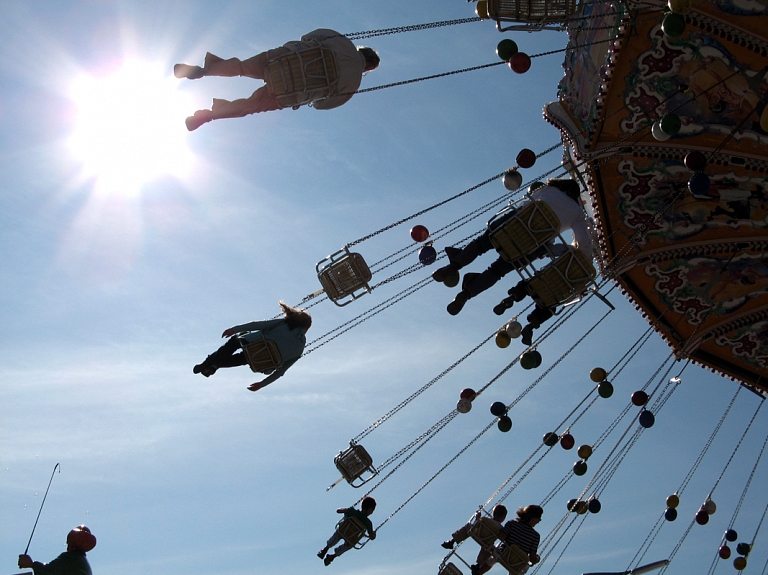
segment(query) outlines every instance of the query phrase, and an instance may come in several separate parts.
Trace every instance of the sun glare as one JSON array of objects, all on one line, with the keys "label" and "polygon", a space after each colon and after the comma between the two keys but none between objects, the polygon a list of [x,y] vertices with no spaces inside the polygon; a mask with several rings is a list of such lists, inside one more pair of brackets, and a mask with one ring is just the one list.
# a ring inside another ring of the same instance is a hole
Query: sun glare
[{"label": "sun glare", "polygon": [[73,154],[82,163],[85,177],[95,177],[97,190],[102,193],[132,195],[138,194],[142,185],[166,174],[180,177],[187,173],[192,163],[193,156],[186,143],[187,132],[183,121],[191,108],[191,102],[177,89],[178,81],[159,65],[138,61],[126,61],[120,68],[106,76],[97,78],[89,75],[78,76],[70,85],[70,97],[77,109],[75,129],[68,143]]}]

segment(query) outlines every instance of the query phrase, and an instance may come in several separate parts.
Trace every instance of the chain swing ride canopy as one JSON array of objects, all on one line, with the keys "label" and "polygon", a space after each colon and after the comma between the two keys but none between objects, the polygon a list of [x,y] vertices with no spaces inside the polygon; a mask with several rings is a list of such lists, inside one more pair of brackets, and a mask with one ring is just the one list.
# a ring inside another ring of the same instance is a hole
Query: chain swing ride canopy
[{"label": "chain swing ride canopy", "polygon": [[588,185],[599,233],[602,273],[617,280],[623,291],[678,354],[750,386],[768,392],[768,140],[768,68],[768,0],[705,0],[687,6],[683,0],[670,0],[671,6],[657,0],[641,3],[585,2],[581,15],[569,22],[569,48],[559,89],[559,101],[545,106],[544,117],[562,131],[568,151]]}]

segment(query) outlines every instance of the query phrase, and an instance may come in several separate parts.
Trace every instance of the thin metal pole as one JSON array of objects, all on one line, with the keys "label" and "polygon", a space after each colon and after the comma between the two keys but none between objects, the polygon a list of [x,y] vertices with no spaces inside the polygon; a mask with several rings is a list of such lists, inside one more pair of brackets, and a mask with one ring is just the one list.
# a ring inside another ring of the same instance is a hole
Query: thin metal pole
[{"label": "thin metal pole", "polygon": [[31,534],[26,548],[23,555],[26,555],[28,551],[33,536],[41,513],[49,490],[54,476],[58,468],[60,474],[60,465],[58,462],[54,467],[52,474],[42,501],[41,506],[34,524],[33,529]]}]

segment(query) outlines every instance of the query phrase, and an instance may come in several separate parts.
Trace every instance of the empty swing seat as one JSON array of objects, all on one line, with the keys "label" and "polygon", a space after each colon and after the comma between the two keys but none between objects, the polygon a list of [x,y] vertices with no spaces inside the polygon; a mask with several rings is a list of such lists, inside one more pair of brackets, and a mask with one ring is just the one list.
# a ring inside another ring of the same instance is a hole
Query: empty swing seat
[{"label": "empty swing seat", "polygon": [[542,307],[551,308],[566,302],[581,294],[584,290],[596,278],[596,271],[593,265],[583,253],[569,245],[566,253],[558,257],[527,281],[527,290],[536,303]]},{"label": "empty swing seat", "polygon": [[353,516],[346,516],[339,521],[336,526],[336,530],[348,545],[352,548],[360,549],[367,541],[367,539],[361,543],[360,541],[366,536],[366,527],[359,519]]},{"label": "empty swing seat", "polygon": [[460,569],[452,562],[449,562],[443,566],[440,570],[438,575],[463,575]]},{"label": "empty swing seat", "polygon": [[[361,444],[352,444],[349,448],[339,453],[334,459],[334,463],[344,479],[351,485],[356,488],[362,486],[376,475],[378,471],[373,465],[373,459]],[[370,473],[369,477],[362,477],[366,473]]]},{"label": "empty swing seat", "polygon": [[564,22],[581,11],[581,0],[488,0],[488,16],[495,21],[534,23]]},{"label": "empty swing seat", "polygon": [[512,543],[511,545],[505,546],[499,555],[498,562],[512,575],[520,575],[526,572],[529,566],[528,559],[528,555],[518,546]]},{"label": "empty swing seat", "polygon": [[319,280],[327,296],[338,306],[344,306],[372,290],[368,284],[373,275],[361,254],[349,252],[345,247],[317,264],[316,268]]},{"label": "empty swing seat", "polygon": [[[529,203],[511,216],[490,233],[490,242],[505,261],[513,262],[531,254],[558,236],[560,225],[559,219],[550,206],[544,202],[536,200]],[[488,226],[492,229],[494,223],[492,219]]]},{"label": "empty swing seat", "polygon": [[[316,90],[332,87],[338,81],[338,75],[335,56],[331,50],[320,47],[315,47],[277,56],[269,61],[267,65],[267,87],[270,94],[276,97],[279,104],[284,107],[302,104],[309,102],[309,93]],[[295,94],[307,94],[307,98],[296,103]],[[289,96],[290,100],[285,102]]]},{"label": "empty swing seat", "polygon": [[481,547],[486,548],[493,547],[497,539],[500,528],[494,521],[486,517],[482,517],[471,526],[469,533],[473,540],[477,542]]},{"label": "empty swing seat", "polygon": [[275,342],[267,339],[263,338],[250,343],[242,342],[242,347],[252,371],[260,373],[270,373],[279,367],[282,362],[281,354]]}]

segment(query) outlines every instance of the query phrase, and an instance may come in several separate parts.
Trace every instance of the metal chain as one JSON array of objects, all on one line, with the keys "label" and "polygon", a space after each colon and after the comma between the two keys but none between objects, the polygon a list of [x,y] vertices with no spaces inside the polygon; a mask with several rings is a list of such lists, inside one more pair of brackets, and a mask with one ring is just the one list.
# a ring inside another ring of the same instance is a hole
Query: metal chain
[{"label": "metal chain", "polygon": [[[494,499],[525,466],[536,454],[544,445],[540,444],[519,466],[497,489],[485,502],[482,506],[483,509],[489,505]],[[503,502],[503,501],[520,482],[523,478],[527,476],[530,472],[543,458],[551,449],[547,449],[539,458],[526,472],[510,490],[510,491],[499,499],[499,503]]]},{"label": "metal chain", "polygon": [[713,431],[705,445],[677,491],[680,496],[687,486],[705,455],[713,442],[715,437],[719,431],[724,421],[731,409],[742,388],[740,385],[737,390]]},{"label": "metal chain", "polygon": [[[336,331],[340,332],[323,342],[305,351],[302,357],[313,352],[318,348],[335,339],[344,333],[377,315],[398,302],[415,293],[427,285],[432,278],[426,278],[377,305],[365,312],[333,329],[310,342],[310,345],[315,343],[326,337]],[[344,326],[350,326],[340,331]]]},{"label": "metal chain", "polygon": [[540,504],[541,507],[545,507],[552,499],[573,476],[572,470],[568,470],[561,480],[557,483],[553,489],[543,498]]},{"label": "metal chain", "polygon": [[[504,171],[451,197],[414,214],[400,220],[349,244],[348,247],[352,247],[396,226],[421,215],[469,193],[493,181],[503,177]],[[475,216],[485,212],[505,202],[521,192],[515,191],[491,201],[470,213],[444,226],[431,235],[434,240],[446,235],[448,231],[440,236],[435,235],[446,230],[453,231]],[[557,143],[537,154],[535,158],[540,158],[561,147],[561,143]],[[413,248],[407,246],[372,265],[371,268],[403,252]],[[561,165],[542,174],[538,178],[547,176],[561,169]],[[463,224],[456,224],[464,220]]]},{"label": "metal chain", "polygon": [[[433,243],[466,224],[480,215],[505,203],[511,202],[513,197],[521,192],[515,191],[503,195],[485,204],[463,216],[449,223],[429,235]],[[375,271],[373,269],[376,265],[380,264],[406,251],[410,254],[421,248],[419,246],[415,247],[409,245],[371,265],[373,274],[385,268],[392,264],[389,264]],[[461,240],[455,241],[452,245],[461,244],[471,239],[484,232],[485,227],[477,232]],[[560,142],[537,155],[538,158],[560,147]],[[539,179],[547,176],[559,170],[560,166],[538,176]],[[445,201],[450,201],[473,189],[470,189]],[[521,190],[526,187],[527,183],[520,187]],[[405,219],[409,219],[421,214],[417,214]],[[497,179],[503,173],[491,179]],[[369,238],[367,237],[357,241],[359,242]],[[398,261],[405,259],[402,257],[394,261]],[[401,220],[398,224],[402,222],[406,220]],[[443,255],[438,258],[442,259]]]},{"label": "metal chain", "polygon": [[[614,455],[625,438],[635,424],[634,417],[626,429],[623,433],[605,459],[581,493],[578,499],[582,499],[591,488],[607,465],[610,460]],[[674,364],[671,364],[664,377],[665,379]],[[652,376],[655,378],[661,368]],[[625,450],[630,441],[628,441],[624,448]],[[662,366],[667,362],[665,361]]]},{"label": "metal chain", "polygon": [[[538,460],[525,471],[514,485],[509,488],[502,496],[498,501],[503,502],[514,490],[533,470],[541,461],[546,455],[552,451],[552,449],[549,449],[541,455]],[[526,461],[530,460],[530,458]],[[536,453],[536,451],[533,452]]]},{"label": "metal chain", "polygon": [[766,513],[768,513],[768,505],[767,505],[764,511],[760,521],[758,525],[754,536],[750,544],[750,550],[754,548],[754,545],[757,538],[757,536],[761,527],[766,516]]},{"label": "metal chain", "polygon": [[496,419],[495,419],[490,423],[463,448],[444,465],[413,494],[407,499],[380,524],[376,529],[377,531],[393,517],[413,499],[450,465],[468,449],[485,433],[496,424]]},{"label": "metal chain", "polygon": [[725,466],[710,492],[709,497],[716,489],[737,452],[755,420],[755,419],[763,405],[765,401],[761,401],[759,404],[737,444],[735,449],[731,454]]},{"label": "metal chain", "polygon": [[564,48],[533,54],[529,56],[531,59],[543,56],[555,54],[568,51],[566,50],[581,48],[603,43],[613,42],[615,39],[605,39],[584,44],[576,45],[569,45]]},{"label": "metal chain", "polygon": [[668,558],[670,563],[666,565],[659,571],[659,575],[663,575],[666,571],[669,565],[676,554],[677,553],[690,532],[695,522],[694,518],[689,524],[686,530],[676,545]]},{"label": "metal chain", "polygon": [[393,228],[409,220],[419,216],[477,189],[503,176],[503,172],[502,172],[468,189],[445,200],[409,216],[359,239],[354,241],[347,246],[351,247],[367,240],[383,232]]},{"label": "metal chain", "polygon": [[[544,552],[550,544],[551,541],[572,514],[571,512],[567,512],[558,524],[548,535],[541,544],[540,549],[542,556],[540,561],[531,572],[531,575],[536,575],[541,568],[551,552],[551,550],[545,553]],[[579,516],[577,514],[573,514],[571,524],[577,520]],[[570,527],[570,525],[566,530],[566,532]]]},{"label": "metal chain", "polygon": [[334,333],[354,323],[361,318],[366,316],[373,311],[400,296],[415,286],[409,286],[409,287],[394,295],[373,307],[334,328],[326,333],[319,336],[315,339],[306,344],[311,347],[314,344]]},{"label": "metal chain", "polygon": [[349,33],[343,35],[352,40],[357,40],[412,31],[417,31],[473,22],[478,22],[483,21],[478,17],[470,17],[468,18],[449,20],[423,24],[395,27],[376,30]]},{"label": "metal chain", "polygon": [[403,465],[407,461],[459,414],[459,411],[454,410],[411,443],[407,447],[402,449],[383,464],[380,470],[391,463],[410,449],[415,446],[415,449],[394,467],[387,475],[382,478],[364,495],[354,505],[359,504],[364,498],[368,496]]},{"label": "metal chain", "polygon": [[[733,514],[728,524],[728,529],[731,529],[735,523],[746,496],[759,463],[768,443],[768,435],[766,437],[743,490],[736,506]],[[716,552],[715,555],[708,571],[708,575],[712,575],[714,573],[720,555]],[[756,538],[765,516],[765,511],[763,517],[758,525],[755,535],[751,544],[750,548],[754,547],[754,541]]]},{"label": "metal chain", "polygon": [[502,65],[507,64],[508,63],[504,61],[497,62],[470,67],[443,73],[396,82],[364,89],[360,89],[354,92],[346,93],[339,93],[338,95],[358,94],[386,89],[392,87],[400,86],[438,78],[450,76],[463,73]]},{"label": "metal chain", "polygon": [[357,443],[390,418],[421,394],[454,369],[492,339],[496,333],[495,331],[480,343],[434,378],[399,404],[366,428],[351,441]]},{"label": "metal chain", "polygon": [[437,430],[441,429],[457,415],[458,411],[454,410],[445,416],[402,449],[401,449],[385,461],[379,468],[380,470],[385,468],[401,457],[425,439],[434,434]]},{"label": "metal chain", "polygon": [[[598,439],[593,447],[593,449],[602,444],[612,432],[621,420],[628,412],[631,408],[633,404],[630,402],[620,415]],[[670,354],[651,376],[646,383],[641,389],[644,390],[649,386],[669,361],[674,358],[674,354],[670,352]],[[668,369],[668,373],[674,364],[674,361]]]},{"label": "metal chain", "polygon": [[541,381],[556,367],[579,345],[601,324],[611,312],[610,308],[591,328],[564,353],[528,387],[511,403],[507,406],[507,410],[511,409],[518,403]]},{"label": "metal chain", "polygon": [[735,523],[736,519],[741,508],[747,492],[757,468],[759,462],[761,458],[768,443],[768,435],[766,438],[749,477],[733,515],[729,524],[729,527],[732,527]]},{"label": "metal chain", "polygon": [[589,514],[584,514],[581,518],[581,522],[577,525],[570,538],[566,544],[561,551],[548,573],[550,575],[553,571],[568,548],[583,525],[586,519]]},{"label": "metal chain", "polygon": [[[450,414],[434,425],[415,440],[385,461],[379,469],[383,469],[412,449],[414,445],[418,446],[373,487],[364,497],[368,495],[390,476],[444,427],[459,413],[454,409]],[[390,515],[380,526],[384,524],[412,499],[449,465],[473,444],[484,433],[494,425],[496,418],[487,427],[466,446],[413,495]],[[515,364],[519,361],[519,356],[509,364],[476,394],[478,395],[498,379]],[[516,400],[511,405],[515,404],[535,386],[535,382]],[[608,311],[580,341],[604,320],[610,311]],[[575,348],[575,345],[554,364],[556,365]]]},{"label": "metal chain", "polygon": [[639,565],[655,540],[665,522],[664,512],[662,512],[656,523],[653,527],[629,564],[629,566],[633,565]]}]

